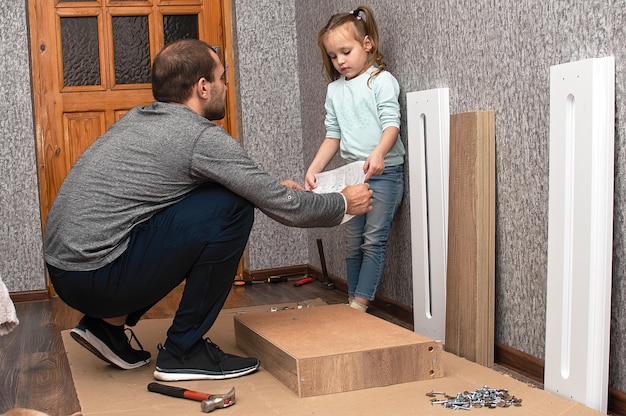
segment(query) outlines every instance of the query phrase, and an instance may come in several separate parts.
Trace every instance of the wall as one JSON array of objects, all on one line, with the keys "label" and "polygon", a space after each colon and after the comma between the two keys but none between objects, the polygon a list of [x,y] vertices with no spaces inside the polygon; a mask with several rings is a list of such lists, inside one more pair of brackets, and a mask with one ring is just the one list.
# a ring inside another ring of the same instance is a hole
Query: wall
[{"label": "wall", "polygon": [[0,276],[10,291],[25,291],[46,289],[42,251],[42,240],[36,170],[35,145],[30,79],[29,54],[25,1],[2,1],[0,5],[0,13],[2,20],[0,26],[0,98],[0,188]]},{"label": "wall", "polygon": [[[264,169],[280,180],[293,179],[302,182],[303,172],[302,146],[303,136],[301,123],[297,44],[296,34],[293,24],[295,18],[294,4],[290,2],[257,2],[235,1],[233,5],[234,13],[234,33],[236,52],[239,117],[239,137],[249,155]],[[272,220],[257,210],[248,248],[246,268],[255,270],[307,263],[306,230],[286,227]]]}]

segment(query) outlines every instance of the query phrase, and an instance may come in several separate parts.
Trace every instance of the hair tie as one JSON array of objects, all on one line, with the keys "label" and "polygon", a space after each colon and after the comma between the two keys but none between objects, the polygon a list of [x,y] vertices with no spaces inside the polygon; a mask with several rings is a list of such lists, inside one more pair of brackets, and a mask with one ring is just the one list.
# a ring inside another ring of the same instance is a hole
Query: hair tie
[{"label": "hair tie", "polygon": [[362,20],[359,14],[361,11],[361,9],[357,9],[355,10],[350,10],[349,14],[353,15],[357,20]]}]

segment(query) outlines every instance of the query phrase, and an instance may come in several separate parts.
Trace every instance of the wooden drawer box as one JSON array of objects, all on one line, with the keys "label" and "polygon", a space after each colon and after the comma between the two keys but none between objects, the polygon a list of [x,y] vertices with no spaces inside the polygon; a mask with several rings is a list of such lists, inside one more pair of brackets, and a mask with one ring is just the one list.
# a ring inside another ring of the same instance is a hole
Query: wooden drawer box
[{"label": "wooden drawer box", "polygon": [[234,316],[236,346],[247,355],[258,357],[261,361],[261,366],[301,397],[307,397],[442,377],[443,373],[441,342],[430,339],[371,315],[353,309],[344,304],[272,312],[248,313]]}]

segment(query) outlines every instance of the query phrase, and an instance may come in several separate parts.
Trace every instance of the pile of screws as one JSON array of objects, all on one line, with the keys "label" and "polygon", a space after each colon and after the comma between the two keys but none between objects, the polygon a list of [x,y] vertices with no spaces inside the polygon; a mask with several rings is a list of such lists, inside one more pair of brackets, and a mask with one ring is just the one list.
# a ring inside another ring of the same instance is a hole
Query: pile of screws
[{"label": "pile of screws", "polygon": [[[522,399],[517,398],[509,394],[507,389],[495,389],[485,386],[472,392],[465,391],[454,396],[450,396],[443,392],[431,391],[425,395],[431,398],[431,405],[440,404],[444,407],[456,410],[471,410],[472,407],[477,408],[483,408],[481,407],[491,408],[516,406],[517,407],[521,406]],[[441,398],[436,396],[443,396]]]}]

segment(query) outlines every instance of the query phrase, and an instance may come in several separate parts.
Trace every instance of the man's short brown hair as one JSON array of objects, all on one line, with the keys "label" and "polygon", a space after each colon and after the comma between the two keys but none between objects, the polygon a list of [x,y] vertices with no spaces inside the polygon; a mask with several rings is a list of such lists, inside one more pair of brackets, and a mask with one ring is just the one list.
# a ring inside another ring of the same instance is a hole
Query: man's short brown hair
[{"label": "man's short brown hair", "polygon": [[209,82],[214,82],[214,70],[217,65],[215,58],[211,53],[212,49],[207,43],[194,39],[186,39],[173,42],[164,47],[157,55],[152,66],[152,90],[155,100],[165,102],[185,103],[190,96],[194,84],[203,77]]}]

